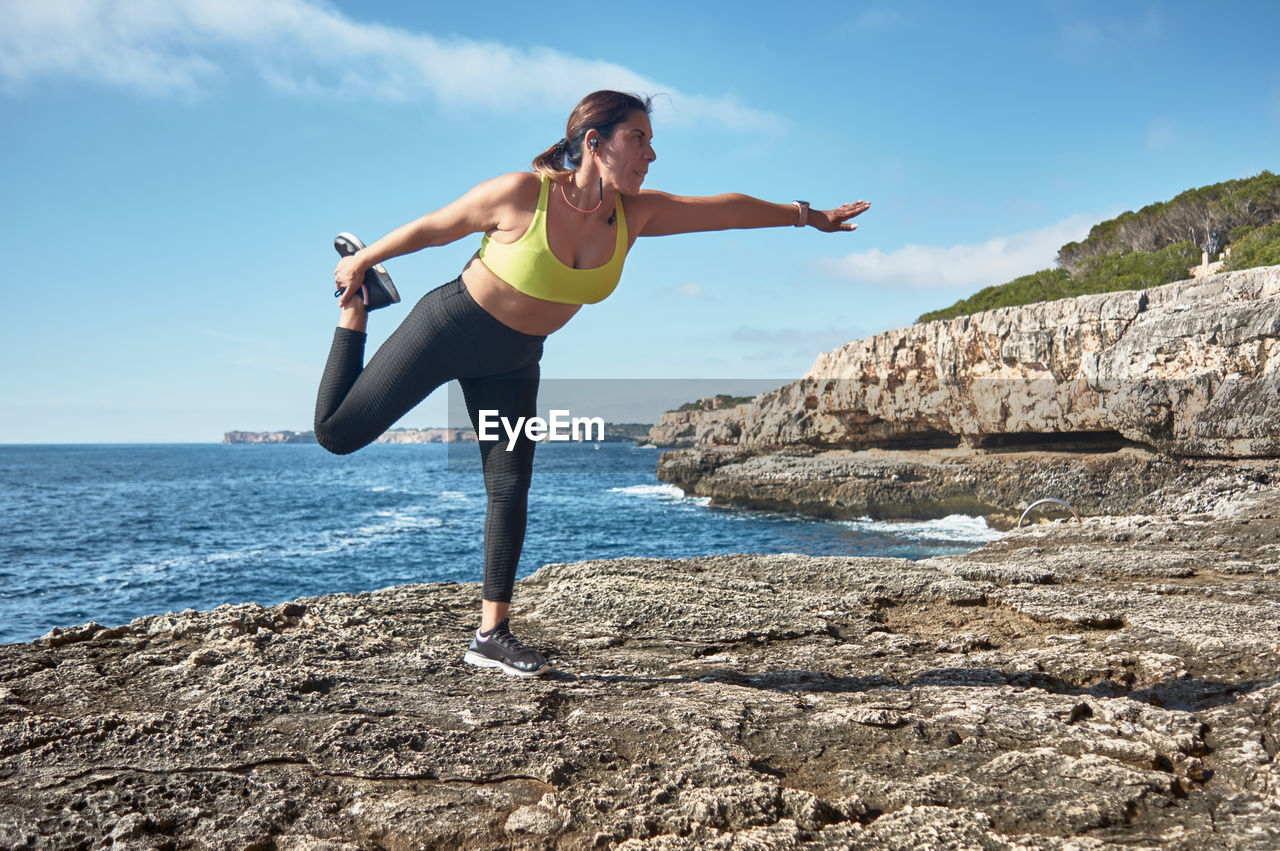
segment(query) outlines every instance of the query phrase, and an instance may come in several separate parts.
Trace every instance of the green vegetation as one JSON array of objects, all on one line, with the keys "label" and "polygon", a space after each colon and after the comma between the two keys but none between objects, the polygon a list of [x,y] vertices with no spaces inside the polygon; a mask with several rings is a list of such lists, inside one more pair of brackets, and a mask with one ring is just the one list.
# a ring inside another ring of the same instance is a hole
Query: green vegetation
[{"label": "green vegetation", "polygon": [[922,315],[917,321],[924,322],[952,318],[1001,307],[1016,306],[1089,294],[1154,287],[1189,277],[1187,269],[1200,261],[1200,249],[1190,242],[1174,243],[1153,253],[1118,253],[1096,256],[1080,264],[1079,272],[1074,276],[1065,269],[1044,270],[1022,277],[1003,285],[988,287],[950,307]]},{"label": "green vegetation", "polygon": [[1085,240],[1065,245],[1059,250],[1058,265],[1074,272],[1077,266],[1098,255],[1134,252],[1149,253],[1178,242],[1188,242],[1204,247],[1215,230],[1226,243],[1237,241],[1244,231],[1280,220],[1280,176],[1264,171],[1251,178],[1229,181],[1186,191],[1167,202],[1152,204],[1136,212],[1128,212],[1094,226]]},{"label": "green vegetation", "polygon": [[647,442],[649,433],[654,425],[647,423],[605,423],[605,435],[607,440],[628,440],[636,442]]},{"label": "green vegetation", "polygon": [[986,287],[973,295],[946,308],[926,313],[919,317],[918,322],[927,322],[976,313],[1001,307],[1019,305],[1070,297],[1076,294],[1071,291],[1069,273],[1063,269],[1040,271],[1020,277],[1006,284]]},{"label": "green vegetation", "polygon": [[1231,271],[1262,266],[1280,264],[1280,221],[1265,226],[1246,230],[1231,244],[1231,252],[1222,268],[1227,271]]},{"label": "green vegetation", "polygon": [[1193,242],[1177,242],[1150,253],[1116,253],[1097,256],[1081,263],[1078,272],[1073,275],[1073,284],[1079,284],[1079,293],[1095,293],[1148,288],[1186,279],[1189,267],[1200,263],[1201,251]]},{"label": "green vegetation", "polygon": [[719,394],[683,404],[674,410],[678,412],[695,411],[708,411],[734,407],[752,401],[754,397],[750,396],[734,396],[726,394]]},{"label": "green vegetation", "polygon": [[1280,177],[1266,170],[1251,178],[1229,181],[1183,192],[1170,201],[1149,205],[1136,212],[1128,212],[1094,226],[1085,240],[1060,247],[1057,268],[1025,275],[1005,284],[988,287],[950,307],[923,314],[917,321],[923,322],[951,318],[1000,307],[1015,306],[1088,294],[1158,286],[1188,277],[1188,269],[1200,262],[1201,248],[1215,231],[1232,252],[1223,270],[1235,270],[1280,263]]}]

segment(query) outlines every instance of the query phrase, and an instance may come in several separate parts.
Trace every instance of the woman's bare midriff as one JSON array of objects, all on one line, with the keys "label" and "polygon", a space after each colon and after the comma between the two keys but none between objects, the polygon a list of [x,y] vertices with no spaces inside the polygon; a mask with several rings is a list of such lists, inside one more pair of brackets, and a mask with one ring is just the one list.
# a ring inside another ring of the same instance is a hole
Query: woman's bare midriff
[{"label": "woman's bare midriff", "polygon": [[505,325],[519,332],[531,335],[546,336],[564,326],[582,306],[577,304],[562,304],[533,297],[518,291],[492,273],[477,256],[473,256],[464,269],[461,278],[469,293],[478,305]]}]

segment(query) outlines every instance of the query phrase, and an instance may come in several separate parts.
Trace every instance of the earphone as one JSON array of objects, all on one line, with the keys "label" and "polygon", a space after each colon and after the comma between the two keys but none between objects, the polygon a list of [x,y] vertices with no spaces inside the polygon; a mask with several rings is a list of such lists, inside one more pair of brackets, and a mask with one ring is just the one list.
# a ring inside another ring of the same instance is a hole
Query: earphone
[{"label": "earphone", "polygon": [[589,145],[592,152],[595,153],[598,147],[598,138],[594,138],[590,140]]}]

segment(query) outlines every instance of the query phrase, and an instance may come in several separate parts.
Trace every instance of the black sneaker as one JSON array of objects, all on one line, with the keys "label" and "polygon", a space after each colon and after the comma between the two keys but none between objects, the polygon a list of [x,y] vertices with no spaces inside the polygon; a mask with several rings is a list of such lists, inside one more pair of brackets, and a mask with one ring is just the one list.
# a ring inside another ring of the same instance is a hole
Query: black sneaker
[{"label": "black sneaker", "polygon": [[550,666],[542,654],[520,642],[509,630],[509,619],[503,619],[485,639],[478,631],[464,657],[464,662],[481,667],[497,667],[512,675],[523,677],[537,677],[549,670]]},{"label": "black sneaker", "polygon": [[[400,297],[389,275],[381,264],[376,264],[365,272],[364,282],[361,291],[366,310],[371,311],[400,301]],[[345,232],[337,235],[334,240],[335,248],[341,256],[349,256],[364,248],[363,242],[353,235]],[[340,297],[343,291],[340,289],[335,292],[335,297]]]}]

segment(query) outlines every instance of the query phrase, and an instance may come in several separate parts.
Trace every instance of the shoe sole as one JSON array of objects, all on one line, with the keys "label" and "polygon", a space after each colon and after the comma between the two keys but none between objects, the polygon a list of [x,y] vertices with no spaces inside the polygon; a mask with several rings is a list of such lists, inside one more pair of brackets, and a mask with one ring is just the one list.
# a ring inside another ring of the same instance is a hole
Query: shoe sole
[{"label": "shoe sole", "polygon": [[393,283],[389,275],[381,264],[376,264],[371,268],[377,277],[380,284],[386,291],[391,300],[392,304],[400,302],[400,296]]},{"label": "shoe sole", "polygon": [[[335,236],[334,243],[335,250],[342,256],[349,256],[366,247],[362,241],[351,233],[343,232]],[[377,277],[379,283],[387,292],[392,304],[400,302],[401,298],[390,277],[381,263],[374,265],[371,269]],[[335,298],[341,294],[341,289],[335,294]]]},{"label": "shoe sole", "polygon": [[541,676],[550,670],[550,664],[545,664],[535,671],[527,672],[512,667],[498,660],[491,659],[475,652],[468,650],[464,655],[463,661],[474,666],[489,668],[498,668],[511,675],[524,678],[531,678]]},{"label": "shoe sole", "polygon": [[344,232],[338,234],[334,240],[334,247],[341,256],[349,256],[357,252],[365,247],[364,243],[352,234]]}]

